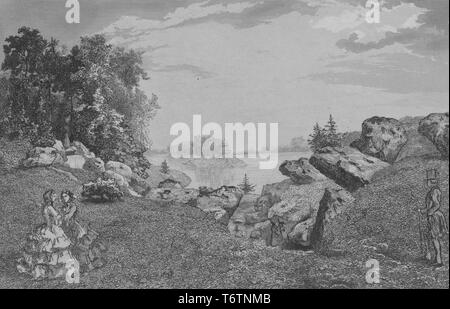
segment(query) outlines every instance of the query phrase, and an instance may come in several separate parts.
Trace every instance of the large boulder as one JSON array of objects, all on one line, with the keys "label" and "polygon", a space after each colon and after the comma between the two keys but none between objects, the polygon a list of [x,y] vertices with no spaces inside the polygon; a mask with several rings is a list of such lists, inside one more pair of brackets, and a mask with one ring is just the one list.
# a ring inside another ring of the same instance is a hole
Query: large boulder
[{"label": "large boulder", "polygon": [[431,141],[421,134],[420,134],[418,130],[420,122],[425,117],[404,117],[399,120],[406,129],[408,141],[402,149],[397,157],[397,161],[412,157],[424,157],[422,156],[435,157],[440,156],[439,152]]},{"label": "large boulder", "polygon": [[327,178],[322,174],[314,167],[309,163],[309,159],[305,158],[301,158],[296,161],[286,161],[280,165],[279,170],[282,174],[290,178],[294,183],[299,184],[309,184],[316,181],[321,181]]},{"label": "large boulder", "polygon": [[34,147],[27,155],[27,159],[24,160],[22,164],[25,168],[50,166],[54,164],[63,164],[64,160],[61,153],[56,149],[52,147],[44,147],[46,148],[38,147]]},{"label": "large boulder", "polygon": [[93,158],[86,158],[86,161],[84,165],[83,164],[83,169],[85,170],[94,172],[101,173],[105,172],[105,164],[103,160],[99,158],[95,157]]},{"label": "large boulder", "polygon": [[[353,200],[352,196],[346,191],[330,180],[299,186],[292,186],[281,196],[281,201],[271,207],[268,214],[268,218],[273,225],[266,241],[268,245],[294,249],[308,249],[315,246],[321,240],[322,230],[323,226],[330,220],[334,219],[342,210],[345,206],[350,205]],[[323,199],[331,196],[335,197],[335,201],[325,203]]]},{"label": "large boulder", "polygon": [[270,196],[273,201],[277,202],[281,201],[282,196],[286,191],[290,189],[290,187],[295,185],[295,184],[291,179],[287,179],[278,183],[268,184],[264,185],[261,194],[261,196]]},{"label": "large boulder", "polygon": [[66,161],[64,163],[65,166],[70,168],[73,169],[83,169],[84,166],[86,162],[86,158],[81,155],[69,155],[66,157]]},{"label": "large boulder", "polygon": [[128,182],[131,180],[133,173],[130,167],[122,163],[114,161],[109,161],[105,166],[105,170],[107,171],[111,171],[124,177],[124,179]]},{"label": "large boulder", "polygon": [[364,154],[351,147],[344,147],[340,148],[330,147],[326,147],[313,154],[309,162],[323,174],[333,180],[338,184],[350,191],[354,191],[368,184],[371,180],[375,173],[390,166],[389,164],[378,159]]},{"label": "large boulder", "polygon": [[443,158],[449,159],[449,113],[435,113],[431,114],[422,120],[419,125],[418,131],[432,142],[436,147],[441,154]]},{"label": "large boulder", "polygon": [[351,146],[358,149],[363,153],[372,156],[389,163],[395,162],[400,152],[408,140],[406,130],[400,121],[392,118],[378,117],[372,117],[372,118],[365,120],[362,125],[362,132],[359,140],[352,143]]}]

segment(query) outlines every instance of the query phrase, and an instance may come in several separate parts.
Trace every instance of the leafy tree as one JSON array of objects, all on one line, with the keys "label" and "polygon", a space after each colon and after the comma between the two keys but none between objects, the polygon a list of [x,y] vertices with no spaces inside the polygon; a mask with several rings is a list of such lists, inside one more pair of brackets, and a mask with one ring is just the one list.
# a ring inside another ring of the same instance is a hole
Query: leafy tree
[{"label": "leafy tree", "polygon": [[245,174],[243,181],[238,187],[245,193],[243,194],[247,194],[255,191],[255,188],[256,186],[250,183],[247,174]]},{"label": "leafy tree", "polygon": [[0,126],[20,135],[36,137],[43,136],[51,140],[53,136],[64,141],[66,145],[75,140],[81,141],[104,160],[114,160],[126,163],[142,172],[151,165],[142,154],[151,147],[148,125],[159,108],[157,96],[152,95],[149,99],[139,87],[140,80],[149,79],[142,67],[142,53],[122,48],[116,48],[107,43],[104,36],[98,35],[82,37],[79,44],[68,50],[60,46],[57,40],[46,40],[38,30],[22,27],[16,35],[8,37],[4,46],[5,58],[1,69],[8,73],[7,83],[0,83],[0,102],[2,109],[0,116]]},{"label": "leafy tree", "polygon": [[168,165],[167,160],[164,160],[161,165],[161,167],[160,172],[164,174],[169,174],[170,170]]}]

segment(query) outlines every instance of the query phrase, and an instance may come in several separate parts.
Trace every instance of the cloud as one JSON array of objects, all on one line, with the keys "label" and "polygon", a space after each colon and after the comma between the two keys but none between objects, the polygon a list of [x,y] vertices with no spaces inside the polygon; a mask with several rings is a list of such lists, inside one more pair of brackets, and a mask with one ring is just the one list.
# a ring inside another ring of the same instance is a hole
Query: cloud
[{"label": "cloud", "polygon": [[180,7],[164,16],[162,20],[151,20],[134,16],[123,16],[116,22],[100,31],[101,32],[107,35],[116,35],[120,32],[132,30],[131,34],[134,35],[141,33],[143,31],[160,30],[181,25],[191,21],[196,20],[210,16],[226,13],[231,14],[241,13],[246,9],[256,5],[256,3],[244,2],[240,2],[228,4],[217,4],[209,5],[210,1],[204,1],[202,2],[195,3],[185,7]]},{"label": "cloud", "polygon": [[[449,18],[448,11],[449,2],[446,0],[397,0],[389,2],[388,7],[392,10],[397,10],[402,7],[411,6],[421,10],[411,15],[401,24],[394,30],[388,30],[381,39],[367,42],[361,41],[361,37],[352,32],[347,38],[338,40],[336,44],[339,48],[355,53],[361,53],[373,50],[378,50],[396,44],[401,44],[410,50],[415,53],[432,57],[448,63]],[[382,20],[385,13],[382,12]]]}]

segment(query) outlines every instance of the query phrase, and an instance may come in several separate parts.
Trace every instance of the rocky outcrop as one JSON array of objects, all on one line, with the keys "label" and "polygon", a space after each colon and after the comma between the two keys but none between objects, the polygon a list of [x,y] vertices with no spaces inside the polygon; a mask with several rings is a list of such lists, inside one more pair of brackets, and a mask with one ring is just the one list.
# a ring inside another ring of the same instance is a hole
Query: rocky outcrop
[{"label": "rocky outcrop", "polygon": [[114,161],[109,161],[105,166],[106,171],[111,171],[124,177],[128,183],[131,180],[133,173],[130,167],[122,163]]},{"label": "rocky outcrop", "polygon": [[359,140],[352,143],[351,146],[358,149],[363,153],[377,158],[388,163],[392,163],[396,161],[397,157],[404,146],[408,142],[407,133],[401,122],[393,118],[377,117],[372,117],[372,118],[365,120],[362,125],[362,132]]},{"label": "rocky outcrop", "polygon": [[429,115],[420,122],[418,130],[419,132],[433,143],[441,154],[443,158],[449,160],[449,113],[435,113]]},{"label": "rocky outcrop", "polygon": [[418,157],[427,156],[434,157],[441,156],[439,152],[431,141],[424,136],[418,132],[420,121],[425,117],[404,117],[399,120],[406,129],[408,141],[402,149],[397,157],[397,161],[412,157]]},{"label": "rocky outcrop", "polygon": [[309,163],[309,159],[305,158],[301,158],[296,161],[286,161],[280,165],[279,170],[282,174],[290,178],[294,183],[299,184],[308,184],[312,183],[316,181],[322,181],[327,178],[322,174],[314,167]]},{"label": "rocky outcrop", "polygon": [[389,164],[378,159],[364,154],[353,148],[349,147],[337,148],[327,147],[313,154],[309,162],[323,174],[333,180],[338,184],[350,191],[354,191],[368,184],[371,180],[375,173],[389,166]]},{"label": "rocky outcrop", "polygon": [[240,190],[238,190],[233,187],[228,187],[224,186],[206,195],[204,194],[198,197],[196,206],[203,211],[209,213],[214,213],[217,220],[224,224],[228,224],[229,219],[233,216],[235,211],[240,204],[243,194]]},{"label": "rocky outcrop", "polygon": [[57,142],[56,142],[54,147],[36,147],[32,149],[32,150],[28,152],[27,157],[22,163],[23,167],[28,168],[37,167],[41,167],[50,166],[54,164],[63,164],[64,160],[63,156],[64,154],[59,150],[59,146]]},{"label": "rocky outcrop", "polygon": [[[324,226],[326,223],[325,219],[330,220],[339,213],[344,206],[350,204],[353,200],[350,194],[331,181],[323,181],[307,185],[297,186],[291,186],[287,191],[282,194],[281,201],[272,206],[269,211],[268,217],[272,225],[271,232],[266,240],[267,244],[273,246],[280,246],[293,249],[303,249],[312,247],[321,238],[319,234],[320,226]],[[336,203],[328,209],[324,209],[323,202],[324,198],[329,196],[331,191],[336,197]]]}]

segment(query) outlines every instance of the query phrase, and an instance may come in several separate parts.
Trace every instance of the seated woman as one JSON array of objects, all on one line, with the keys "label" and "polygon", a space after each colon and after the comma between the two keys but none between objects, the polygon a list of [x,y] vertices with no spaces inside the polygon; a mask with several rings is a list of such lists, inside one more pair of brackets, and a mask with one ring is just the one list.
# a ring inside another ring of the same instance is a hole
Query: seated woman
[{"label": "seated woman", "polygon": [[57,196],[53,190],[47,190],[43,196],[43,202],[41,205],[41,214],[46,222],[34,228],[33,232],[27,235],[21,258],[17,262],[17,268],[19,272],[32,275],[34,279],[50,279],[64,276],[68,265],[73,263],[75,259],[70,251],[71,241],[66,235],[61,227],[61,217],[54,206]]},{"label": "seated woman", "polygon": [[61,207],[62,219],[62,228],[69,237],[72,243],[72,251],[80,265],[80,271],[83,272],[102,267],[106,262],[103,254],[107,249],[105,245],[98,238],[99,234],[92,229],[84,225],[82,225],[78,219],[78,209],[74,195],[71,191],[66,190],[61,193],[62,209]]}]

